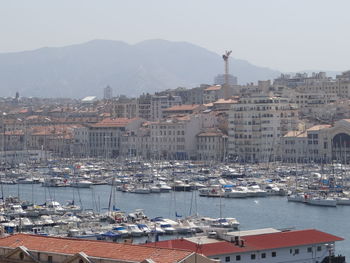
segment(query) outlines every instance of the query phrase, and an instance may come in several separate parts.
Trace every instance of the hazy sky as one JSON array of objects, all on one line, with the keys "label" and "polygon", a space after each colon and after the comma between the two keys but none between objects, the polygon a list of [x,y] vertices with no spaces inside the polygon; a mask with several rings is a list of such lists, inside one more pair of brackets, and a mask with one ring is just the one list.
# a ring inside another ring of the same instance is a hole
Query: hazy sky
[{"label": "hazy sky", "polygon": [[143,40],[158,38],[170,40],[191,42],[218,53],[228,50],[233,50],[232,57],[248,60],[254,64],[284,71],[295,71],[307,69],[338,70],[350,69],[350,0],[188,0],[100,0],[58,0],[54,1],[42,0],[0,0],[0,32],[1,36],[0,52],[16,51],[40,48],[46,46],[62,46],[97,39],[121,40],[130,43],[135,43]]}]

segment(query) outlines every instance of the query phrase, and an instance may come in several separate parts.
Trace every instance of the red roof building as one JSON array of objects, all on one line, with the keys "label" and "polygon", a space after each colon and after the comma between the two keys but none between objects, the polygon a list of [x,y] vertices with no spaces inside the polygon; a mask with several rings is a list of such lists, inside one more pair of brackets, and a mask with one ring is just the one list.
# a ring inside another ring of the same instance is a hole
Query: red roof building
[{"label": "red roof building", "polygon": [[140,262],[145,263],[149,262],[160,263],[173,263],[177,262],[190,263],[210,263],[214,261],[188,250],[175,249],[171,248],[151,247],[138,245],[88,240],[73,239],[69,238],[49,237],[36,235],[20,234],[9,236],[0,239],[0,262],[67,262],[84,262],[82,263],[95,262],[103,263],[112,262]]},{"label": "red roof building", "polygon": [[189,250],[196,252],[215,259],[219,259],[223,262],[267,262],[271,263],[278,262],[321,262],[329,253],[330,248],[334,249],[334,242],[344,240],[339,237],[313,229],[299,230],[260,234],[240,237],[230,236],[232,242],[220,240],[194,238],[163,241],[148,244],[148,246],[167,248],[173,248]]}]

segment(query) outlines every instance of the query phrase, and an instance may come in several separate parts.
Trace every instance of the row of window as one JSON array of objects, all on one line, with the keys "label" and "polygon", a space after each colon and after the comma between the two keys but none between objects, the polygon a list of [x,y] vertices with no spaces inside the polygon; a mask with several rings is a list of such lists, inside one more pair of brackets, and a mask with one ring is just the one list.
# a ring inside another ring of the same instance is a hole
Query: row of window
[{"label": "row of window", "polygon": [[[300,251],[297,247],[296,249],[290,249],[290,254],[297,255],[298,255]],[[250,255],[251,260],[253,260],[257,259],[257,254],[254,253]],[[264,252],[260,254],[261,258],[264,259],[267,257],[267,253]],[[277,252],[276,251],[272,251],[271,253],[271,257],[275,257],[277,256]],[[226,256],[225,258],[225,262],[229,262],[231,261],[231,257],[230,256]],[[241,255],[236,255],[235,258],[236,261],[241,261]],[[313,250],[312,247],[308,247],[307,250],[308,253],[312,253]],[[322,247],[321,246],[317,246],[316,250],[318,251],[322,251]]]}]

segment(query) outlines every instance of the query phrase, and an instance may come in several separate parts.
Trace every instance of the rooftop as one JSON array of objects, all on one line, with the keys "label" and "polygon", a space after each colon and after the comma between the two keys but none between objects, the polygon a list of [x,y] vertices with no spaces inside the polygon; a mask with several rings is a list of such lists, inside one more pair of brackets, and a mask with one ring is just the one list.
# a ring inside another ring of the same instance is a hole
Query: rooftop
[{"label": "rooftop", "polygon": [[138,119],[136,118],[131,119],[125,118],[106,118],[101,121],[97,123],[93,124],[91,124],[91,127],[100,128],[109,127],[107,128],[114,127],[125,127],[132,122]]},{"label": "rooftop", "polygon": [[196,109],[202,105],[194,104],[183,104],[185,105],[180,105],[174,106],[163,110],[167,112],[172,111],[191,111]]},{"label": "rooftop", "polygon": [[153,242],[147,245],[155,247],[153,246],[168,248],[176,248],[189,250],[204,254],[206,256],[210,256],[226,254],[250,252],[251,251],[257,251],[290,247],[305,246],[303,245],[323,244],[342,240],[344,239],[324,232],[313,229],[307,229],[305,230],[299,230],[270,233],[266,233],[251,235],[247,235],[241,240],[244,240],[244,246],[238,246],[231,242],[225,241],[221,241],[209,243],[202,243],[200,239],[197,238],[197,242],[192,239],[180,239],[156,242],[156,246]]},{"label": "rooftop", "polygon": [[151,259],[155,262],[160,263],[171,263],[178,262],[192,254],[193,252],[184,250],[155,247],[150,247],[139,245],[125,244],[99,241],[74,239],[54,237],[46,237],[37,235],[21,234],[16,234],[0,239],[0,247],[16,248],[20,246],[23,246],[29,250],[72,255],[82,252],[91,257],[104,258],[136,262],[140,262],[146,259]]},{"label": "rooftop", "polygon": [[332,127],[332,125],[328,125],[327,124],[323,125],[316,125],[306,130],[309,131],[316,131],[321,130],[323,129]]},{"label": "rooftop", "polygon": [[211,86],[205,89],[205,91],[210,91],[221,90],[222,86],[221,88],[221,85],[213,85],[215,86]]}]

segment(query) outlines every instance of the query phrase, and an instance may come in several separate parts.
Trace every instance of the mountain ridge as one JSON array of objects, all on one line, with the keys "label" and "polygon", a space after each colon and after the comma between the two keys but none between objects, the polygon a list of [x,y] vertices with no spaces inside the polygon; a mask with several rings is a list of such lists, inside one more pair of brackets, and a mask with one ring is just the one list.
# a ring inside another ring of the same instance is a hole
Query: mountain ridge
[{"label": "mountain ridge", "polygon": [[[175,88],[179,86],[191,88],[203,83],[211,84],[215,75],[223,73],[223,62],[221,56],[202,47],[183,41],[172,41],[157,39],[147,40],[132,44],[121,41],[96,39],[87,42],[61,47],[44,47],[37,49],[18,52],[0,53],[0,96],[13,96],[17,90],[22,96],[45,97],[65,97],[80,98],[90,95],[96,95],[101,97],[103,88],[108,85],[112,87],[115,95],[123,94],[130,96],[137,96],[145,92],[152,93],[158,91]],[[279,76],[280,72],[269,68],[256,66],[246,61],[232,58],[230,62],[231,74],[237,76],[240,83],[254,82],[258,80],[269,79]]]}]

